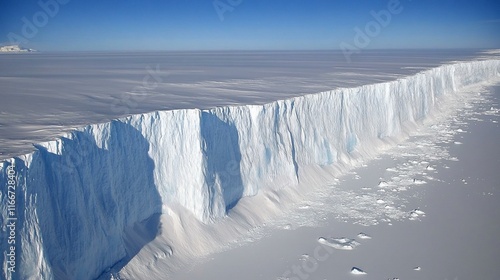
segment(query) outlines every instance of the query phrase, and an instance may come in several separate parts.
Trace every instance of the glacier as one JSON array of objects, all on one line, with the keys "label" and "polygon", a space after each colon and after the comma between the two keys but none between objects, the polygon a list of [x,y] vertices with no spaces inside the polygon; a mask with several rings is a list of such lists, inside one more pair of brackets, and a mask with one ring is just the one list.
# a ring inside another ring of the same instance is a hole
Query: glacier
[{"label": "glacier", "polygon": [[[139,247],[150,241],[155,236],[144,236],[140,244],[130,244],[130,230],[137,222],[156,218],[168,205],[180,205],[203,223],[215,223],[226,215],[242,198],[254,196],[265,190],[279,191],[297,186],[308,177],[309,167],[349,166],[375,155],[384,145],[388,145],[407,134],[457,92],[469,86],[498,79],[500,75],[500,60],[486,60],[446,65],[393,81],[352,88],[344,88],[277,101],[262,105],[226,106],[204,110],[190,109],[163,111],[134,115],[105,123],[89,125],[71,132],[53,141],[37,144],[34,152],[0,162],[0,185],[8,186],[7,168],[13,165],[16,171],[16,273],[8,273],[8,256],[4,253],[2,262],[3,276],[7,279],[96,279],[108,268],[131,259]],[[1,217],[0,247],[3,252],[9,252],[8,211],[9,196],[3,191],[0,195]]]}]

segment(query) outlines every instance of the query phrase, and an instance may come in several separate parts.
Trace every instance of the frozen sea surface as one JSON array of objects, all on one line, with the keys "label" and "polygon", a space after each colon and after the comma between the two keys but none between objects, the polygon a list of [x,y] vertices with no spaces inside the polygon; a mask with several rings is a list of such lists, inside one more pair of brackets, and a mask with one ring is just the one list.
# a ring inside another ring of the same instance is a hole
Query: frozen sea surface
[{"label": "frozen sea surface", "polygon": [[0,54],[0,160],[32,151],[32,144],[51,140],[74,128],[94,123],[99,123],[127,115],[161,110],[195,108],[203,109],[226,105],[245,104],[262,104],[277,100],[344,87],[352,87],[392,80],[451,62],[491,57],[494,53],[490,54],[477,50],[452,50],[392,51],[366,51],[353,57],[353,61],[348,64],[341,52],[314,51],[288,52],[177,52],[145,53],[50,53]]}]

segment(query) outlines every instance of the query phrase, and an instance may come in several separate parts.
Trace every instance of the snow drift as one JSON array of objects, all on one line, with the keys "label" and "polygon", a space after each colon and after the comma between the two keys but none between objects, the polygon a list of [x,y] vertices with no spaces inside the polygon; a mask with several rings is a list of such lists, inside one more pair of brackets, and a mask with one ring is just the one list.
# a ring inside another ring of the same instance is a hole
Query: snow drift
[{"label": "snow drift", "polygon": [[[373,154],[381,140],[401,136],[413,125],[427,116],[439,101],[465,87],[498,77],[500,72],[500,60],[488,60],[447,65],[391,82],[319,93],[262,105],[223,107],[206,110],[197,109],[162,111],[136,115],[102,124],[90,125],[51,142],[35,145],[35,152],[0,163],[0,185],[8,186],[7,168],[15,164],[16,176],[16,228],[15,232],[16,272],[12,274],[12,279],[95,279],[111,266],[128,260],[137,252],[137,248],[149,242],[155,236],[145,236],[140,244],[130,244],[129,230],[137,222],[152,218],[167,205],[179,204],[203,222],[211,222],[221,218],[244,197],[253,196],[265,188],[278,190],[295,186],[299,183],[305,166],[318,166],[347,165]],[[4,252],[9,252],[8,207],[9,198],[6,191],[0,194],[1,206],[1,223],[0,248]],[[10,279],[8,256],[3,254],[3,277]]]}]

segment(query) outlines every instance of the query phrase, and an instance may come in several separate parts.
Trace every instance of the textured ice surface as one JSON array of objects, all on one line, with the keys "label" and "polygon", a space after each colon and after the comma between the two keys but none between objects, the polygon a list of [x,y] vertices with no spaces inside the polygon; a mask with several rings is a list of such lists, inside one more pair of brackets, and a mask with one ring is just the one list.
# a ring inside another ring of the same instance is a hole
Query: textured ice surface
[{"label": "textured ice surface", "polygon": [[[108,268],[133,256],[139,248],[155,236],[145,237],[143,241],[131,237],[145,227],[150,233],[158,223],[150,220],[149,225],[137,224],[156,213],[160,213],[165,206],[179,205],[204,223],[220,219],[243,198],[255,195],[262,191],[277,191],[295,186],[308,174],[302,171],[309,166],[351,165],[373,154],[389,140],[402,136],[429,114],[433,108],[462,88],[497,77],[500,70],[500,61],[492,60],[447,65],[399,80],[354,88],[339,89],[260,105],[230,106],[204,110],[194,109],[163,111],[136,115],[76,130],[57,140],[36,145],[36,152],[2,163],[1,185],[6,185],[5,170],[14,161],[18,175],[17,204],[19,210],[18,253],[21,279],[41,279],[62,278],[85,279],[97,277]],[[6,197],[2,196],[2,227],[6,225]],[[5,252],[6,234],[2,232],[0,248]],[[415,178],[393,178],[405,182],[415,182]],[[278,196],[267,195],[268,199],[280,200]]]}]

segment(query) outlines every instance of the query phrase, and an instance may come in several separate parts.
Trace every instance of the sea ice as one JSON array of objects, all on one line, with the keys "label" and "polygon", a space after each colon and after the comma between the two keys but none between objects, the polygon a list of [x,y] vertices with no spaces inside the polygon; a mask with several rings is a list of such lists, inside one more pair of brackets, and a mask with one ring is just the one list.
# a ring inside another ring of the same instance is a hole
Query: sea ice
[{"label": "sea ice", "polygon": [[318,240],[319,243],[326,245],[339,250],[352,250],[357,247],[360,243],[356,241],[354,240],[356,239],[351,239],[343,237],[341,238],[328,238],[320,237]]},{"label": "sea ice", "polygon": [[357,267],[353,267],[351,270],[351,273],[357,275],[366,275],[367,273],[361,269]]}]

